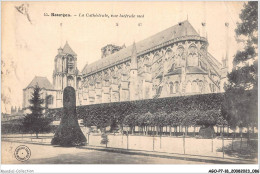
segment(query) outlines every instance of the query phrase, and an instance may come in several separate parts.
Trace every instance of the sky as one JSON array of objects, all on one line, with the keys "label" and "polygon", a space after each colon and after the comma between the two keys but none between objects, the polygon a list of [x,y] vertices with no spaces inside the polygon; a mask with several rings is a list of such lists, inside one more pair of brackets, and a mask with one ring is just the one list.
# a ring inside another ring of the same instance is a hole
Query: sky
[{"label": "sky", "polygon": [[[22,107],[23,96],[22,91],[31,81],[36,76],[43,76],[48,78],[52,84],[52,75],[54,68],[54,59],[57,54],[59,46],[64,46],[66,40],[77,55],[78,69],[81,71],[87,63],[91,63],[101,58],[101,48],[108,44],[115,44],[120,46],[124,44],[127,46],[151,36],[180,22],[188,19],[197,32],[202,34],[201,23],[206,21],[206,30],[209,44],[208,51],[220,62],[226,51],[226,46],[225,23],[229,22],[229,42],[230,46],[229,53],[229,67],[232,68],[232,62],[233,56],[241,46],[235,41],[235,33],[236,23],[239,22],[239,15],[243,6],[244,2],[184,2],[117,2],[30,2],[26,3],[22,2],[2,2],[2,97],[1,106],[2,112],[10,112],[10,106]],[[142,15],[145,17],[139,18],[118,18],[85,17],[79,17],[79,14],[84,14],[133,15]],[[19,12],[16,8],[23,4],[27,4],[29,17]],[[51,13],[60,14],[69,14],[73,17],[63,17],[51,16]],[[49,16],[43,16],[46,12]]]}]

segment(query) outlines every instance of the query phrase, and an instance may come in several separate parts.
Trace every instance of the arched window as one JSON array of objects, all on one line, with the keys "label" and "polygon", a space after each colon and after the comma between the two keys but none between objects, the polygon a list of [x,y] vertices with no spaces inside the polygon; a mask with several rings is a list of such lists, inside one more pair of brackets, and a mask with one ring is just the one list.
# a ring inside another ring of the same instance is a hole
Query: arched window
[{"label": "arched window", "polygon": [[199,86],[197,81],[193,81],[192,84],[192,92],[197,93],[199,92]]},{"label": "arched window", "polygon": [[210,88],[211,93],[212,92],[215,92],[215,85],[213,84],[209,84]]},{"label": "arched window", "polygon": [[69,72],[73,72],[74,66],[74,59],[70,54],[68,57],[68,66],[67,64],[68,70]]},{"label": "arched window", "polygon": [[206,53],[206,49],[205,45],[202,45],[200,49],[201,52],[205,54]]},{"label": "arched window", "polygon": [[184,56],[184,47],[183,46],[179,46],[177,50],[177,56],[178,57],[174,58],[174,63],[176,67],[176,68],[181,67],[181,62],[182,62],[184,58],[183,54]]},{"label": "arched window", "polygon": [[187,63],[188,66],[198,66],[198,59],[197,48],[194,44],[190,46],[188,50],[188,54]]},{"label": "arched window", "polygon": [[62,59],[60,58],[57,59],[57,65],[56,63],[57,67],[58,72],[61,72],[62,70]]},{"label": "arched window", "polygon": [[191,93],[192,92],[191,89],[191,83],[192,82],[188,81],[186,87],[186,93]]},{"label": "arched window", "polygon": [[200,80],[199,83],[199,92],[202,93],[203,93],[203,81]]},{"label": "arched window", "polygon": [[77,78],[77,88],[80,88],[82,84],[81,82],[81,78]]},{"label": "arched window", "polygon": [[156,54],[153,59],[152,69],[152,73],[156,73],[156,72],[158,69],[160,65],[159,63],[160,55],[158,54]]},{"label": "arched window", "polygon": [[179,91],[179,82],[177,80],[174,84],[174,93],[178,93]]},{"label": "arched window", "polygon": [[69,76],[68,79],[68,86],[70,86],[74,87],[74,78],[71,76]]},{"label": "arched window", "polygon": [[149,87],[146,87],[145,92],[145,99],[148,99],[149,97],[150,91]]},{"label": "arched window", "polygon": [[47,106],[52,105],[53,105],[53,96],[51,95],[49,95],[45,98],[47,98]]},{"label": "arched window", "polygon": [[212,90],[213,88],[212,92],[216,92],[215,86],[216,85],[212,84]]},{"label": "arched window", "polygon": [[170,87],[170,94],[173,94],[173,83],[171,82],[169,83]]},{"label": "arched window", "polygon": [[166,73],[171,69],[173,62],[173,56],[174,58],[173,53],[171,49],[168,49],[165,54],[164,69],[164,73]]},{"label": "arched window", "polygon": [[151,64],[150,61],[149,57],[145,56],[147,57],[144,57],[144,65],[150,65]]}]

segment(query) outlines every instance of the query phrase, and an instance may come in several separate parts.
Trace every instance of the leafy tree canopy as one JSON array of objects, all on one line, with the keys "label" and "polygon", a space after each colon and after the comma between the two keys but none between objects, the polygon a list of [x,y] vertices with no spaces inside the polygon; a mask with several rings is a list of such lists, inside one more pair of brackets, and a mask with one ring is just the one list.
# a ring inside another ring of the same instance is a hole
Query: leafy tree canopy
[{"label": "leafy tree canopy", "polygon": [[257,46],[258,38],[258,1],[250,1],[245,3],[244,7],[241,12],[240,16],[241,22],[237,24],[236,33],[237,37],[241,37],[245,38],[244,46],[245,46],[243,50],[238,50],[233,60],[233,69],[228,75],[229,84],[226,87],[226,92],[222,106],[222,114],[227,121],[228,121],[230,126],[234,128],[237,126],[241,127],[245,126],[254,125],[257,121],[257,107],[258,71],[258,51],[257,53],[258,45]]}]

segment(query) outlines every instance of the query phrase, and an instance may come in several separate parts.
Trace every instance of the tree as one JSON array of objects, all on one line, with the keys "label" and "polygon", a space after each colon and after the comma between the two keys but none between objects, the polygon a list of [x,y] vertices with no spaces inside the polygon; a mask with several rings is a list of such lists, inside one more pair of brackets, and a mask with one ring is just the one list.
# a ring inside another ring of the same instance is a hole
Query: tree
[{"label": "tree", "polygon": [[193,126],[194,126],[194,137],[195,135],[195,127],[197,124],[198,117],[199,117],[201,112],[200,111],[195,109],[196,110],[191,110],[184,114],[182,119],[181,120],[181,125],[185,127],[185,135],[187,135],[188,127]]},{"label": "tree", "polygon": [[228,74],[229,85],[227,87],[229,90],[230,88],[248,90],[253,89],[257,89],[258,75],[257,76],[258,68],[258,56],[257,51],[258,47],[257,42],[258,44],[258,1],[250,1],[244,4],[244,9],[242,10],[240,15],[241,23],[237,23],[237,27],[235,31],[238,38],[243,41],[244,45],[244,49],[238,51],[234,57],[233,62],[233,67],[232,72]]},{"label": "tree", "polygon": [[258,80],[258,55],[257,51],[258,47],[257,43],[258,41],[258,1],[250,1],[245,3],[240,15],[241,22],[237,23],[237,27],[235,31],[238,39],[243,41],[244,46],[244,50],[239,50],[235,55],[233,61],[233,67],[232,71],[228,75],[228,79],[229,83],[226,87],[226,91],[222,109],[222,113],[225,118],[228,122],[231,128],[235,129],[236,126],[240,127],[240,132],[242,137],[242,127],[248,127],[254,125],[257,121],[257,100],[255,97],[257,96]]},{"label": "tree", "polygon": [[177,126],[180,126],[184,117],[185,113],[182,111],[174,111],[172,112],[167,116],[168,124],[169,125],[173,127],[174,127],[174,133],[176,137],[177,135]]},{"label": "tree", "polygon": [[123,122],[125,126],[126,125],[129,126],[132,132],[133,135],[134,133],[134,129],[136,125],[136,119],[138,118],[136,114],[134,113],[132,113],[128,115],[124,118]]},{"label": "tree", "polygon": [[50,130],[50,126],[49,126],[52,120],[49,118],[45,118],[42,112],[43,112],[44,108],[43,109],[42,104],[45,102],[43,101],[45,100],[41,99],[40,94],[41,89],[36,85],[34,88],[34,93],[33,91],[32,97],[29,101],[31,105],[29,108],[31,112],[31,113],[26,115],[23,121],[23,127],[25,130],[26,131],[32,132],[36,134],[36,138],[38,138],[38,134],[41,132],[49,131]]},{"label": "tree", "polygon": [[156,125],[160,132],[160,135],[162,135],[163,130],[162,130],[164,126],[167,126],[167,122],[166,117],[167,117],[167,113],[163,111],[159,111],[159,112],[154,113],[156,122]]}]

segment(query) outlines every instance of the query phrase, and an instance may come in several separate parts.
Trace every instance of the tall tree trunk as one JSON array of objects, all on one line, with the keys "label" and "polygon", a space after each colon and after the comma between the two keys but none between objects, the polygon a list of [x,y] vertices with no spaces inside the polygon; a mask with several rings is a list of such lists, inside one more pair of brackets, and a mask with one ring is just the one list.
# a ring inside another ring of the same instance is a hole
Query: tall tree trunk
[{"label": "tall tree trunk", "polygon": [[123,134],[124,128],[123,124],[121,127],[121,134]]},{"label": "tall tree trunk", "polygon": [[194,124],[194,138],[196,135],[196,126]]},{"label": "tall tree trunk", "polygon": [[155,127],[154,125],[153,137],[153,152],[154,150],[154,137],[155,131]]},{"label": "tall tree trunk", "polygon": [[233,144],[234,138],[235,136],[233,131],[232,136],[233,134],[232,139],[232,152],[233,150]]},{"label": "tall tree trunk", "polygon": [[122,134],[121,141],[121,145],[123,149],[123,137],[124,139],[123,135],[125,134]]},{"label": "tall tree trunk", "polygon": [[225,126],[223,124],[222,127],[223,136],[225,136]]},{"label": "tall tree trunk", "polygon": [[188,132],[188,126],[185,126],[185,136],[187,136]]},{"label": "tall tree trunk", "polygon": [[183,131],[183,145],[184,155],[185,153],[185,133]]},{"label": "tall tree trunk", "polygon": [[242,127],[238,128],[240,129],[240,153],[242,150],[242,135],[243,137],[242,132]]},{"label": "tall tree trunk", "polygon": [[169,126],[170,136],[172,136],[172,128],[173,127]]},{"label": "tall tree trunk", "polygon": [[88,134],[88,139],[87,142],[89,146],[90,144],[90,137],[89,139],[90,131]]},{"label": "tall tree trunk", "polygon": [[247,126],[248,139],[247,142],[247,148],[249,145],[250,137],[250,133],[249,124]]},{"label": "tall tree trunk", "polygon": [[156,126],[156,134],[158,137],[158,126]]},{"label": "tall tree trunk", "polygon": [[174,133],[177,138],[177,130],[178,132],[177,128],[178,128],[176,125],[174,130],[175,132]]},{"label": "tall tree trunk", "polygon": [[160,135],[160,150],[161,148],[161,141],[162,135]]},{"label": "tall tree trunk", "polygon": [[222,145],[223,157],[224,159],[224,152],[225,154],[224,149],[224,126],[223,124],[223,128],[222,139]]},{"label": "tall tree trunk", "polygon": [[129,148],[129,143],[128,136],[129,136],[127,132],[127,151]]},{"label": "tall tree trunk", "polygon": [[213,138],[214,134],[212,134],[212,150],[211,150],[213,153]]}]

